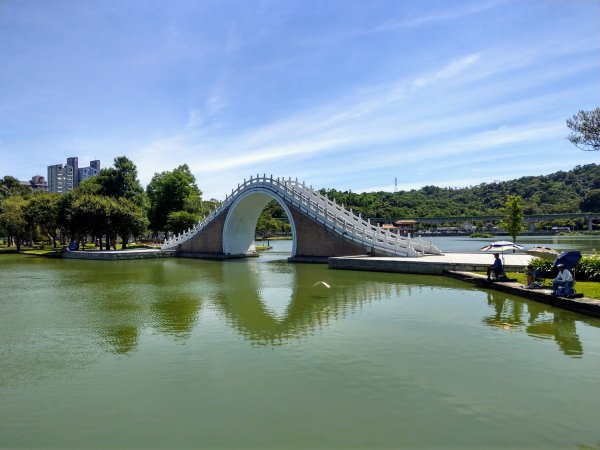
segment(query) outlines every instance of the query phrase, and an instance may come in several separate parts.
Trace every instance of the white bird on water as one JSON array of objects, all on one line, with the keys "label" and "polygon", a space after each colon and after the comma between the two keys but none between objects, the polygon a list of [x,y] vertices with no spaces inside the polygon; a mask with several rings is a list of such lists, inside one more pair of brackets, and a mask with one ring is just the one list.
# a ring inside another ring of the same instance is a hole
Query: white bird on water
[{"label": "white bird on water", "polygon": [[321,285],[327,288],[328,288],[332,287],[327,283],[323,281],[318,281],[311,287],[316,287],[320,285]]}]

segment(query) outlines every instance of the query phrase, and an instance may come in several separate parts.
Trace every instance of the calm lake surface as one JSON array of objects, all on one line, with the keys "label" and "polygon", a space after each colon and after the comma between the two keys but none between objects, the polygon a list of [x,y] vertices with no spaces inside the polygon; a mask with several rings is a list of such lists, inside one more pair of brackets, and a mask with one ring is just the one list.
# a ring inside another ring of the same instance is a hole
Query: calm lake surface
[{"label": "calm lake surface", "polygon": [[[257,258],[225,262],[176,259],[109,262],[46,259],[11,255],[0,255],[0,448],[257,448],[262,449],[313,448],[537,448],[578,449],[599,446],[600,321],[442,277],[327,270],[323,265],[288,264],[277,251]],[[332,288],[312,285],[325,280]]]}]

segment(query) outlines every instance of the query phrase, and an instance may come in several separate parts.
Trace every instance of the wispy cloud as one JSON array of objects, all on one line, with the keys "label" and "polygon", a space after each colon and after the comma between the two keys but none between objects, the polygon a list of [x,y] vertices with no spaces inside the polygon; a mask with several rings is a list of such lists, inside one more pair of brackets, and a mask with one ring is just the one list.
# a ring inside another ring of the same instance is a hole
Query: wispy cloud
[{"label": "wispy cloud", "polygon": [[406,18],[398,21],[389,21],[377,27],[374,31],[388,31],[408,27],[415,27],[427,24],[458,19],[475,14],[484,12],[507,2],[507,0],[493,0],[489,1],[481,1],[468,4],[462,4],[456,7],[441,10]]},{"label": "wispy cloud", "polygon": [[[490,54],[473,53],[451,60],[437,69],[417,76],[358,90],[342,99],[323,104],[245,133],[226,135],[200,135],[189,129],[139,149],[150,167],[154,166],[154,158],[162,158],[166,150],[176,155],[181,162],[188,162],[193,171],[203,177],[213,172],[224,173],[246,169],[249,173],[256,167],[273,167],[291,159],[315,157],[322,159],[328,154],[345,154],[354,156],[345,160],[337,170],[350,172],[376,168],[395,163],[407,164],[476,153],[492,148],[551,138],[559,138],[564,131],[564,121],[553,120],[516,126],[497,124],[504,118],[509,121],[516,111],[538,111],[541,105],[553,102],[557,94],[488,105],[484,104],[475,109],[464,109],[459,113],[449,114],[447,109],[455,107],[452,102],[435,108],[417,105],[438,90],[465,85],[456,94],[462,103],[479,102],[482,95],[493,95],[499,88],[486,88],[473,92],[465,82],[483,72],[488,78],[497,70],[503,70]],[[403,151],[389,154],[384,158],[361,158],[360,153],[366,148],[387,144],[394,144]],[[435,144],[422,142],[437,136]],[[188,122],[196,117],[191,113]],[[459,131],[461,138],[453,137]],[[534,77],[529,83],[538,82]],[[215,157],[216,147],[219,156]]]}]

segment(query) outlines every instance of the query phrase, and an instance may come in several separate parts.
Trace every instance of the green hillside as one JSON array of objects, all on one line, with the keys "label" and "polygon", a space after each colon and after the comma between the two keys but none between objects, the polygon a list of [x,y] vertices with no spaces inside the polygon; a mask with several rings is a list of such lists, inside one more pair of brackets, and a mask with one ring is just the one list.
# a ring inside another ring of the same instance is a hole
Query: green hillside
[{"label": "green hillside", "polygon": [[[508,181],[493,183],[483,183],[476,186],[461,188],[442,188],[434,186],[426,186],[420,189],[393,193],[387,192],[356,193],[338,191],[334,189],[322,189],[321,193],[359,212],[365,217],[374,217],[395,219],[405,217],[424,217],[498,214],[508,194],[518,194],[525,199],[525,214],[552,214],[600,211],[599,201],[590,201],[590,198],[600,197],[600,166],[595,164],[576,167],[566,172],[562,171],[543,176],[530,176]],[[583,203],[587,196],[588,201]]]}]

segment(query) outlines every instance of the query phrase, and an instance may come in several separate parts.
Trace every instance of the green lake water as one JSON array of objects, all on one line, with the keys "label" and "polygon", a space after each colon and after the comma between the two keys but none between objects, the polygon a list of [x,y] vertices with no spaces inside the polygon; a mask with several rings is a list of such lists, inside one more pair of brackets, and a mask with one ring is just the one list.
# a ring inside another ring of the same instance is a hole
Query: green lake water
[{"label": "green lake water", "polygon": [[[596,449],[600,444],[600,320],[441,277],[328,270],[324,265],[289,264],[274,255],[228,262],[175,259],[109,262],[48,259],[0,254],[0,448],[45,448],[270,449],[485,448]],[[328,282],[332,288],[314,285],[318,280]]]}]

